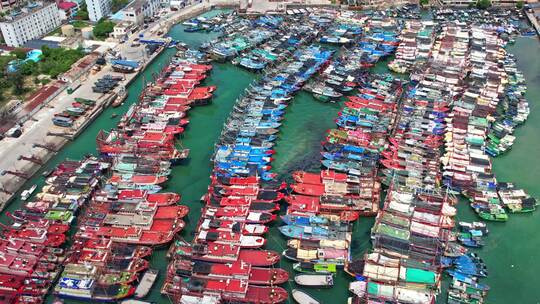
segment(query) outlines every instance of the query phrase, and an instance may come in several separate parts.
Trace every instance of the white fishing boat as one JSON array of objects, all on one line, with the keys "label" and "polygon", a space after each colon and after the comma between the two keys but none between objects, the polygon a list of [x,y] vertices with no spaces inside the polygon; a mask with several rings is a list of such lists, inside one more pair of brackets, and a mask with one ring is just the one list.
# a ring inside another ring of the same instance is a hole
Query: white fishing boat
[{"label": "white fishing boat", "polygon": [[333,279],[333,275],[329,274],[299,274],[301,275],[296,275],[294,279],[296,284],[303,286],[312,287],[329,287],[333,286],[334,282]]},{"label": "white fishing boat", "polygon": [[300,304],[319,304],[320,302],[312,297],[312,296],[305,292],[297,289],[293,289],[292,292],[292,296],[295,301]]},{"label": "white fishing boat", "polygon": [[38,185],[33,185],[31,188],[24,190],[21,193],[21,200],[26,201],[33,193],[36,190],[37,186]]},{"label": "white fishing boat", "polygon": [[154,283],[158,276],[158,270],[150,269],[148,269],[143,276],[140,282],[135,291],[134,297],[138,298],[144,298],[150,291]]}]

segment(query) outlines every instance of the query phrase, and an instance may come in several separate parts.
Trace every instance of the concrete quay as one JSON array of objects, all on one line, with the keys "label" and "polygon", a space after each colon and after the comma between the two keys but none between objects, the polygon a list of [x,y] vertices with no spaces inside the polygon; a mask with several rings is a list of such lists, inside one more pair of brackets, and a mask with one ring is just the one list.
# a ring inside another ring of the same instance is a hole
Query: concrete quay
[{"label": "concrete quay", "polygon": [[540,24],[538,20],[532,12],[526,12],[526,15],[529,21],[534,28],[538,36],[540,37]]}]

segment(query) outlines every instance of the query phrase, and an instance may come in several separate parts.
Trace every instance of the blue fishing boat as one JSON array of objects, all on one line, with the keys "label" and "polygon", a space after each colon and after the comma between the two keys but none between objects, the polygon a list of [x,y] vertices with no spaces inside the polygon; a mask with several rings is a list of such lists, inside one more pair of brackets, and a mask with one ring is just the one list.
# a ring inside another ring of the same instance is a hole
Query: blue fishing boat
[{"label": "blue fishing boat", "polygon": [[315,225],[323,225],[328,224],[329,221],[328,218],[317,216],[309,216],[311,217],[304,216],[287,214],[282,216],[281,217],[284,223],[288,225],[308,226]]}]

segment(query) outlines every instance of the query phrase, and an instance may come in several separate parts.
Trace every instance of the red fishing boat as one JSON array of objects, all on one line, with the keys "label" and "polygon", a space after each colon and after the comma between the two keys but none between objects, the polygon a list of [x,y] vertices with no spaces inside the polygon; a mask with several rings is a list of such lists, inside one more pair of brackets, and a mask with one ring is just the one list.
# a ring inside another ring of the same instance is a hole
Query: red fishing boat
[{"label": "red fishing boat", "polygon": [[201,218],[198,228],[205,230],[213,229],[221,231],[229,231],[239,233],[246,235],[262,235],[268,231],[268,227],[264,225],[260,224],[248,224],[240,222],[236,222],[231,220],[226,220],[205,218]]},{"label": "red fishing boat", "polygon": [[197,242],[212,242],[216,244],[224,244],[237,245],[243,248],[259,248],[263,246],[266,242],[264,238],[259,236],[243,235],[239,233],[230,232],[226,231],[221,231],[215,229],[205,230],[200,231],[196,237]]},{"label": "red fishing boat", "polygon": [[212,208],[208,207],[203,210],[203,216],[208,217],[213,217],[240,222],[251,223],[258,223],[263,224],[268,223],[276,219],[276,215],[269,212],[263,212],[251,211],[249,207],[241,206],[243,207],[230,207]]},{"label": "red fishing boat", "polygon": [[255,176],[243,177],[221,177],[214,174],[213,174],[211,178],[212,178],[212,184],[216,184],[218,183],[224,185],[258,185],[259,181],[259,177]]},{"label": "red fishing boat", "polygon": [[141,175],[133,175],[129,176],[121,175],[113,175],[109,180],[109,182],[114,184],[121,183],[131,184],[146,185],[156,185],[161,184],[167,181],[167,176]]},{"label": "red fishing boat", "polygon": [[323,184],[304,184],[301,183],[297,184],[291,184],[291,187],[295,193],[311,196],[321,196],[325,194],[325,185]]},{"label": "red fishing boat", "polygon": [[189,274],[191,276],[204,279],[225,279],[229,278],[234,279],[248,279],[249,284],[262,285],[271,285],[284,283],[288,280],[289,276],[288,272],[280,268],[253,267],[249,264],[244,262],[226,263],[227,264],[205,262],[197,261],[193,262],[187,261],[188,263],[184,264],[184,268]]},{"label": "red fishing boat", "polygon": [[222,299],[238,303],[254,303],[263,304],[282,303],[287,299],[288,295],[286,290],[280,287],[250,286],[247,280],[229,279],[192,279],[182,284],[182,292],[186,295],[194,295],[207,294],[220,296]]},{"label": "red fishing boat", "polygon": [[195,260],[199,260],[213,262],[233,262],[242,261],[253,266],[261,266],[261,267],[274,265],[279,261],[280,257],[277,252],[265,250],[255,250],[243,249],[239,246],[234,245],[216,244],[211,242],[204,244],[196,244],[192,245],[185,242],[178,243],[173,251],[185,257],[191,258]]}]

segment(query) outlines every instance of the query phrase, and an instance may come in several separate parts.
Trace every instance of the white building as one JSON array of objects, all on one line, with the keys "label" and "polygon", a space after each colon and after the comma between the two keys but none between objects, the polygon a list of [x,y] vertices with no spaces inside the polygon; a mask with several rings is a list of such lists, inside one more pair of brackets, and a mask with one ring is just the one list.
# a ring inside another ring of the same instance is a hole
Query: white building
[{"label": "white building", "polygon": [[89,19],[94,22],[98,21],[102,18],[107,16],[112,13],[111,12],[111,0],[85,0],[87,6],[87,10],[89,14]]},{"label": "white building", "polygon": [[159,9],[161,6],[161,0],[135,0],[131,2],[124,8],[111,18],[124,22],[130,22],[138,26],[143,24],[145,18],[151,17],[158,13]]},{"label": "white building", "polygon": [[127,38],[133,32],[135,27],[133,23],[129,22],[123,22],[116,24],[114,27],[113,34],[114,38],[115,38],[119,40],[123,40]]},{"label": "white building", "polygon": [[169,6],[173,9],[181,9],[190,5],[192,1],[190,0],[169,0]]},{"label": "white building", "polygon": [[16,47],[20,47],[30,40],[39,38],[57,28],[61,22],[57,6],[55,2],[34,2],[23,8],[19,11],[4,17],[0,23],[0,28],[5,41],[8,46]]}]

